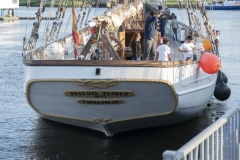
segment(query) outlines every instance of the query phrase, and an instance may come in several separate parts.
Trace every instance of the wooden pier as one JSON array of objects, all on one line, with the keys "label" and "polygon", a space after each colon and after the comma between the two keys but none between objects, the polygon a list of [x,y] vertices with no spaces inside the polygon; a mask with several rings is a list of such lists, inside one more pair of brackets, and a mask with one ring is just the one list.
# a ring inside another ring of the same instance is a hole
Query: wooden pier
[{"label": "wooden pier", "polygon": [[[19,19],[24,19],[22,20],[26,19],[25,20],[29,19],[32,20],[36,18],[37,17],[19,17]],[[49,17],[42,17],[42,20],[49,20]],[[56,18],[54,17],[50,17],[50,20],[54,20]]]},{"label": "wooden pier", "polygon": [[[37,17],[19,17],[13,16],[15,17],[11,16],[11,17],[6,16],[4,17],[0,17],[1,22],[2,21],[17,20],[25,20],[30,19],[28,20],[33,20]],[[49,20],[49,17],[43,17],[42,20]],[[50,20],[54,20],[56,18],[54,17],[50,17]]]},{"label": "wooden pier", "polygon": [[11,17],[5,16],[7,17],[0,17],[0,20],[3,21],[17,20],[19,20],[19,17]]}]

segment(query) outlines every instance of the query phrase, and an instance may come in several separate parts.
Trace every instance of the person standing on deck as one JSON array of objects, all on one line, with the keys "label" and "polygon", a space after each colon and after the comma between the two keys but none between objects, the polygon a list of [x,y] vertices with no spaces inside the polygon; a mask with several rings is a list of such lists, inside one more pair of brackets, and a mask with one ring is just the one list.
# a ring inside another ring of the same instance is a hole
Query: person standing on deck
[{"label": "person standing on deck", "polygon": [[156,54],[155,61],[171,61],[171,58],[170,49],[167,45],[169,44],[169,40],[168,38],[164,38],[163,40],[163,44],[159,45],[157,49],[156,50]]},{"label": "person standing on deck", "polygon": [[219,53],[219,48],[218,50],[219,44],[219,39],[220,31],[218,30],[216,30],[216,31],[215,35],[216,33],[215,43],[217,47],[216,48],[216,52],[218,56]]},{"label": "person standing on deck", "polygon": [[177,42],[177,35],[178,23],[177,18],[175,15],[174,17],[170,25],[171,25],[173,33],[174,33],[173,40],[175,41],[176,40]]},{"label": "person standing on deck", "polygon": [[188,36],[186,40],[178,49],[178,51],[183,52],[184,52],[184,60],[188,61],[188,60],[192,59],[193,61],[193,49],[196,50],[200,50],[199,48],[195,47],[195,45],[191,42],[193,41],[193,37],[192,36]]},{"label": "person standing on deck", "polygon": [[141,51],[141,46],[140,42],[141,36],[139,32],[135,32],[132,38],[130,44],[130,48],[131,46],[133,54],[132,56],[132,60],[141,60],[141,55],[142,49]]},{"label": "person standing on deck", "polygon": [[164,15],[161,15],[160,17],[159,24],[160,22],[160,27],[161,37],[164,37],[165,31],[165,24]]},{"label": "person standing on deck", "polygon": [[145,23],[145,27],[144,44],[144,51],[142,59],[145,60],[147,60],[150,53],[150,60],[152,60],[153,61],[155,56],[156,44],[155,39],[156,25],[157,19],[160,14],[157,16],[156,17],[156,12],[152,11],[150,13],[150,17],[146,18]]},{"label": "person standing on deck", "polygon": [[216,38],[219,42],[219,38],[220,32],[219,30],[216,30]]},{"label": "person standing on deck", "polygon": [[215,43],[216,43],[218,47],[219,45],[219,39],[220,31],[218,30],[216,30],[216,34],[215,32],[216,36]]},{"label": "person standing on deck", "polygon": [[158,0],[158,6],[159,14],[161,14],[162,10],[162,5],[163,7],[162,2],[162,0]]}]

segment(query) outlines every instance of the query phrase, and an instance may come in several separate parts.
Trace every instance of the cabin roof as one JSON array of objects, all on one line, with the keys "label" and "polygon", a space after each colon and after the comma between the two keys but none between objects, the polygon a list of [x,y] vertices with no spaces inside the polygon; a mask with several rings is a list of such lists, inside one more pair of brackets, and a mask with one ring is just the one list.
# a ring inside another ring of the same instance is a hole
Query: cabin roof
[{"label": "cabin roof", "polygon": [[18,9],[19,7],[19,0],[0,0],[0,9]]}]

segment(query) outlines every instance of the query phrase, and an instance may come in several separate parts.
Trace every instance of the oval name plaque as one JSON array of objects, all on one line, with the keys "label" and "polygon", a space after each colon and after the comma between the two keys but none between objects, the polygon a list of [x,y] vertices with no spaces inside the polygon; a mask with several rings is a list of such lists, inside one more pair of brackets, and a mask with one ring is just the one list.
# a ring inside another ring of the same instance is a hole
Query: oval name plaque
[{"label": "oval name plaque", "polygon": [[81,104],[95,104],[99,105],[114,104],[120,104],[124,103],[124,100],[120,99],[113,99],[99,100],[93,99],[95,100],[90,99],[92,100],[88,99],[78,99],[77,102]]},{"label": "oval name plaque", "polygon": [[107,90],[101,91],[97,90],[93,91],[95,90],[86,90],[82,91],[66,91],[63,93],[67,96],[73,97],[77,97],[94,98],[108,98],[125,97],[131,97],[135,95],[136,93],[132,91],[127,91],[111,90]]}]

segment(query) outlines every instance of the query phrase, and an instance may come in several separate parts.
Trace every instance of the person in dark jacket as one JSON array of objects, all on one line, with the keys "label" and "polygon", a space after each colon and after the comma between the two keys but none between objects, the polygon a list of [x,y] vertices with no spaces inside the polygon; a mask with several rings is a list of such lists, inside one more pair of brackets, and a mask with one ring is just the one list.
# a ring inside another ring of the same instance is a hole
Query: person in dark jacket
[{"label": "person in dark jacket", "polygon": [[178,23],[176,15],[171,22],[170,25],[172,28],[173,34],[174,32],[173,40],[175,41],[176,40],[177,42],[177,35]]},{"label": "person in dark jacket", "polygon": [[156,17],[156,12],[152,11],[150,13],[150,17],[146,18],[145,23],[145,27],[144,44],[144,51],[142,59],[144,60],[148,60],[147,59],[150,53],[150,60],[154,61],[155,55],[156,46],[155,39],[156,25],[157,19],[159,15],[157,16]]},{"label": "person in dark jacket", "polygon": [[140,42],[141,36],[139,32],[135,32],[132,38],[130,44],[130,48],[131,46],[133,54],[132,56],[132,60],[141,60],[141,55],[142,49],[141,51],[141,46]]},{"label": "person in dark jacket", "polygon": [[165,24],[164,15],[161,15],[160,17],[159,24],[160,22],[160,27],[161,37],[164,37],[165,29]]}]

